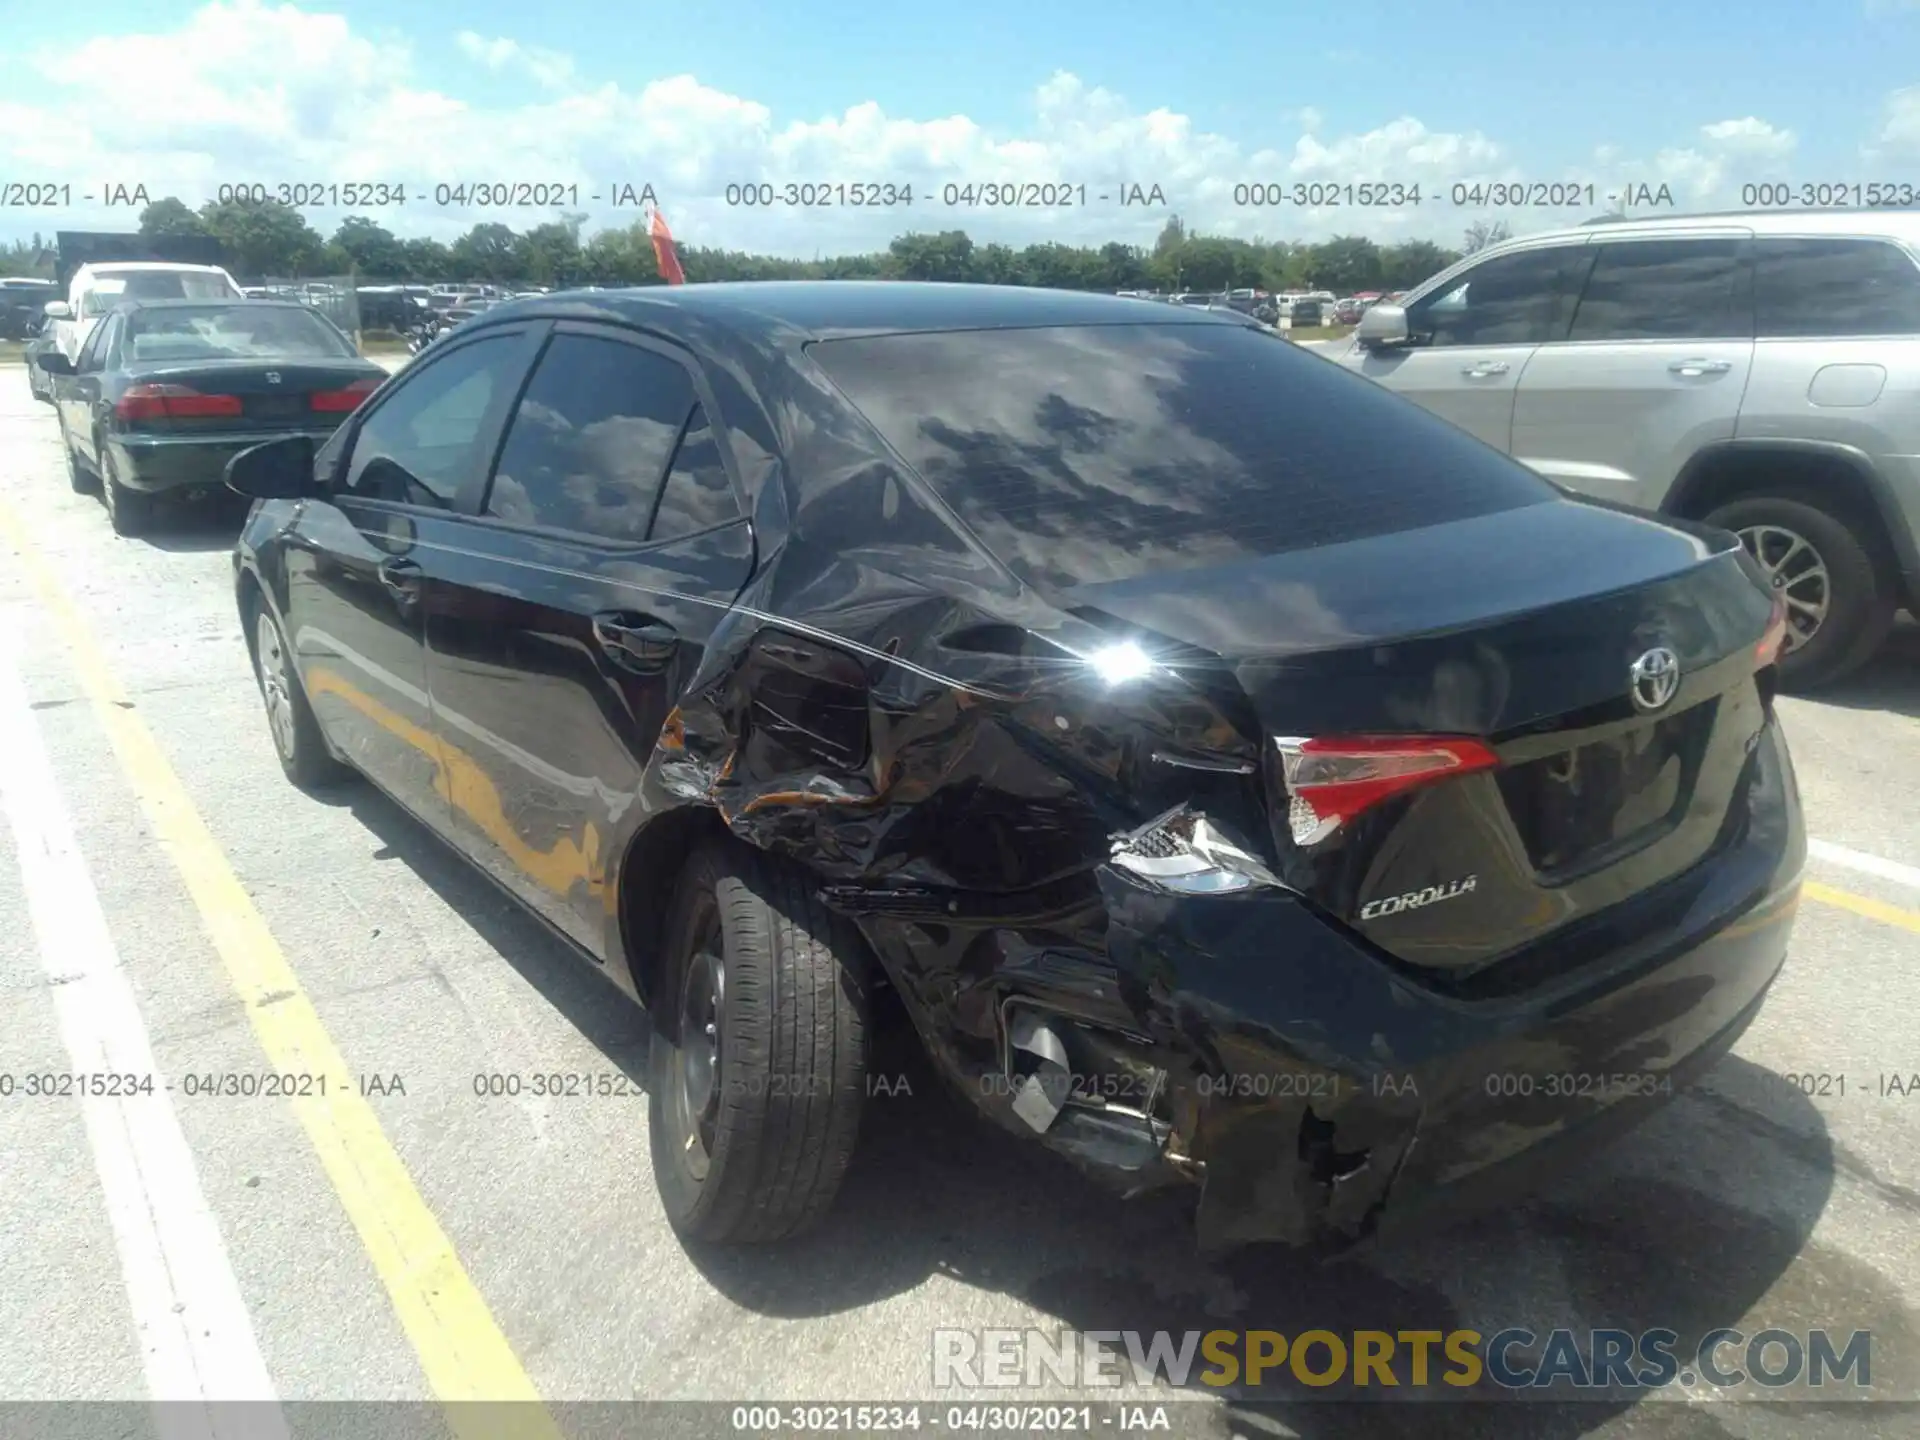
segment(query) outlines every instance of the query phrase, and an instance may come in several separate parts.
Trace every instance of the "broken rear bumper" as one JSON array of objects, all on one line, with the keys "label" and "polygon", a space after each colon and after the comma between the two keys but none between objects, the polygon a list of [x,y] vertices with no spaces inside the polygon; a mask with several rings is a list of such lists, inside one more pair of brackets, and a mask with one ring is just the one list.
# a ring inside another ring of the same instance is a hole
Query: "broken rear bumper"
[{"label": "broken rear bumper", "polygon": [[1133,1057],[1122,1079],[1081,1076],[1043,1138],[1129,1190],[1184,1176],[1200,1181],[1199,1238],[1209,1248],[1267,1241],[1339,1249],[1373,1234],[1491,1203],[1552,1176],[1570,1158],[1646,1117],[1726,1052],[1750,1022],[1785,958],[1806,846],[1785,748],[1763,745],[1761,797],[1741,835],[1691,871],[1613,908],[1603,924],[1453,984],[1388,958],[1287,891],[1200,898],[1161,895],[1104,866],[1086,908],[1023,921],[931,924],[902,915],[861,917],[940,1068],[985,1111],[1020,1131],[1008,1016],[1024,1009],[1041,1014],[1084,1055],[1078,1036],[1097,1036]]}]

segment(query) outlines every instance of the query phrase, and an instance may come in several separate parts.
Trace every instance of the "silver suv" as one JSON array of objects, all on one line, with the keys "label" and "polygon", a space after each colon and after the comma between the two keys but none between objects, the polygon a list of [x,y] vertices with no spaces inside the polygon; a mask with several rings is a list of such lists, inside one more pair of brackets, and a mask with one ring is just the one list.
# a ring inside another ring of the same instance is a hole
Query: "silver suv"
[{"label": "silver suv", "polygon": [[1803,690],[1838,678],[1864,662],[1884,639],[1897,608],[1920,609],[1920,213],[1874,212],[1728,214],[1611,222],[1523,237],[1477,253],[1411,291],[1401,305],[1376,305],[1364,315],[1352,344],[1333,358],[1430,409],[1574,492],[1737,531],[1787,604],[1791,624],[1782,682]]}]

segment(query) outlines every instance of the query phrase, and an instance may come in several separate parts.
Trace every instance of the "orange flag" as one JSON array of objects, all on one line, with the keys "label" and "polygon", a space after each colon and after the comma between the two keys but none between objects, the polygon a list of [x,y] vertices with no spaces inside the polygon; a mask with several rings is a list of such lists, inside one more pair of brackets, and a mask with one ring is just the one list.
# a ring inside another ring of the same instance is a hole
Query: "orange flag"
[{"label": "orange flag", "polygon": [[659,272],[669,285],[685,284],[684,272],[676,254],[673,238],[661,212],[656,207],[652,213],[649,229],[650,238],[655,252]]}]

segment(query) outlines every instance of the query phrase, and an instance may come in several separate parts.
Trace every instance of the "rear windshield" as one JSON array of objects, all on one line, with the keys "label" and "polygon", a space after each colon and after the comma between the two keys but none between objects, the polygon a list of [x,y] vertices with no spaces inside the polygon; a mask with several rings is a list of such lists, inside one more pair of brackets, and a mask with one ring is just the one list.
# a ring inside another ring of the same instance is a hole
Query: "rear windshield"
[{"label": "rear windshield", "polygon": [[343,335],[310,311],[289,306],[242,303],[220,306],[173,307],[129,313],[123,343],[131,360],[256,358],[337,359],[357,354]]},{"label": "rear windshield", "polygon": [[1556,499],[1559,492],[1519,465],[1436,417],[1276,335],[1235,324],[1132,324],[902,335],[817,342],[808,353],[872,425],[1010,567],[1026,580],[1066,588],[1203,565],[1224,564],[1474,517]]},{"label": "rear windshield", "polygon": [[222,275],[207,272],[159,270],[148,271],[100,272],[96,289],[129,300],[210,299],[230,297],[235,293]]}]

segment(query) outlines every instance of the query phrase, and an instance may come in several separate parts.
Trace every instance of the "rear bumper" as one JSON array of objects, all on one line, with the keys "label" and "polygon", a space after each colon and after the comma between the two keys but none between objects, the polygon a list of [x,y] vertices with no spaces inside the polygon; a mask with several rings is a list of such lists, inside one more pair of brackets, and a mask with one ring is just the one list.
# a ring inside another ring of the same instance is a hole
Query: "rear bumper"
[{"label": "rear bumper", "polygon": [[[1044,1138],[1131,1189],[1184,1175],[1201,1180],[1200,1241],[1210,1247],[1273,1241],[1328,1250],[1490,1204],[1565,1171],[1577,1156],[1648,1116],[1723,1055],[1751,1021],[1785,958],[1806,850],[1791,763],[1772,723],[1754,754],[1747,825],[1720,853],[1662,888],[1663,927],[1497,998],[1463,999],[1380,954],[1291,895],[1275,891],[1192,900],[1146,891],[1109,868],[1099,871],[1103,955],[1047,945],[1032,927],[980,937],[956,952],[966,961],[954,974],[933,970],[935,928],[871,916],[862,920],[941,1066],[988,1112],[1014,1127],[994,1055],[973,1041],[1013,1002],[1118,1036],[1165,1078],[1153,1092],[1161,1124],[1069,1101]],[[1078,1082],[1073,1095],[1115,1095],[1111,1081]]]},{"label": "rear bumper", "polygon": [[115,435],[107,438],[118,480],[127,488],[147,493],[221,489],[226,464],[232,457],[255,445],[295,435],[307,435],[318,445],[331,436],[336,425],[204,435]]}]

